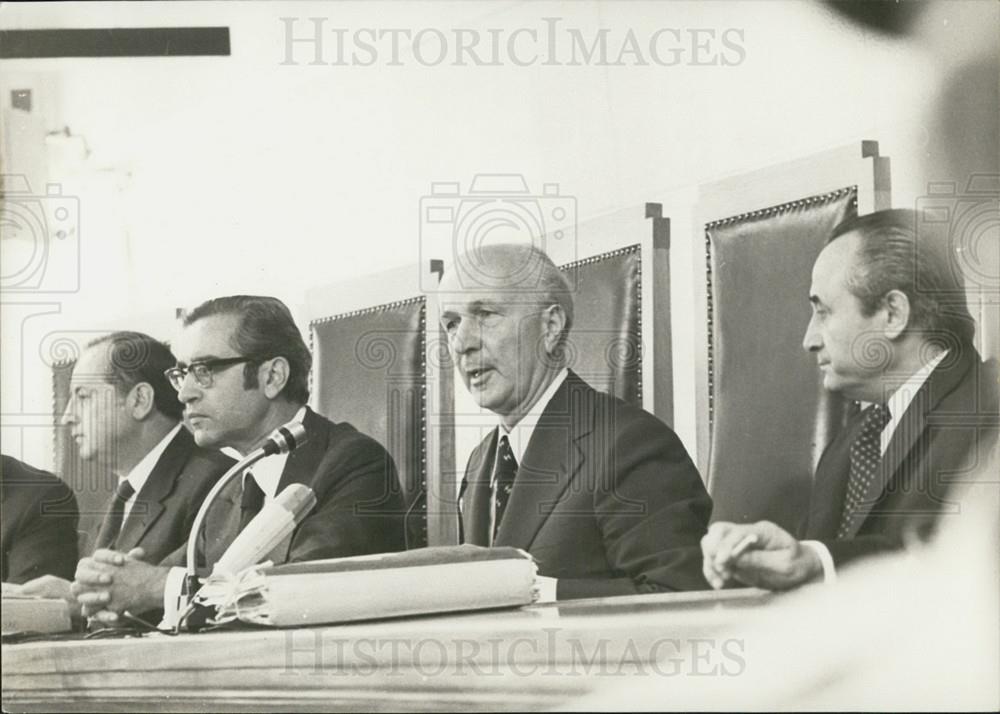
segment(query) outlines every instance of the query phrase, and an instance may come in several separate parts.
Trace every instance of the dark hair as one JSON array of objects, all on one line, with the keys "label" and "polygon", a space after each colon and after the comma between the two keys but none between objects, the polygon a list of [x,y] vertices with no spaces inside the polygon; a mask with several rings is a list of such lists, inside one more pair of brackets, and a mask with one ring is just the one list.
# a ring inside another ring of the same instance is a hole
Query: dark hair
[{"label": "dark hair", "polygon": [[847,278],[847,288],[860,300],[865,315],[871,315],[879,308],[885,295],[892,290],[899,290],[907,296],[911,310],[910,319],[912,326],[926,330],[932,339],[949,336],[961,345],[971,344],[975,331],[975,324],[969,311],[963,281],[958,270],[954,269],[949,258],[950,238],[933,223],[922,224],[918,236],[916,211],[908,209],[891,209],[847,219],[836,227],[828,243],[848,234],[859,236],[855,258]]},{"label": "dark hair", "polygon": [[308,379],[312,361],[311,354],[286,305],[276,298],[267,296],[234,295],[208,300],[184,315],[183,322],[185,327],[203,318],[218,315],[234,315],[239,317],[239,323],[231,338],[231,345],[238,354],[255,359],[244,367],[244,386],[249,389],[258,387],[257,370],[261,361],[279,356],[284,357],[289,365],[289,377],[283,393],[287,399],[297,404],[305,404],[309,397]]},{"label": "dark hair", "polygon": [[154,407],[163,415],[176,420],[180,420],[183,408],[176,391],[163,373],[176,364],[176,359],[167,345],[146,334],[129,331],[118,331],[91,341],[86,348],[107,344],[108,380],[116,386],[117,393],[123,395],[140,383],[148,383],[154,391]]}]

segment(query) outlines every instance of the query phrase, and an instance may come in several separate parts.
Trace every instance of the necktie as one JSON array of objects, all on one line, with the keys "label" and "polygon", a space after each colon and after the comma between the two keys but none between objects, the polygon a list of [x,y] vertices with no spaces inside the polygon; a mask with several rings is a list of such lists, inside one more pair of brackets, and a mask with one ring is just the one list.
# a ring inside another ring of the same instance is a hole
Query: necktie
[{"label": "necktie", "polygon": [[263,491],[257,483],[252,473],[248,471],[244,478],[240,510],[240,523],[239,530],[242,531],[246,526],[259,512],[264,504],[265,496]]},{"label": "necktie", "polygon": [[495,540],[516,476],[518,465],[506,435],[502,435],[499,442],[494,493],[495,518],[494,522],[493,539]]},{"label": "necktie", "polygon": [[119,482],[111,502],[107,517],[107,526],[106,547],[114,547],[116,540],[120,533],[123,522],[125,506],[135,493],[135,489],[128,480]]},{"label": "necktie", "polygon": [[850,449],[850,471],[841,522],[837,534],[838,539],[846,538],[851,529],[854,517],[877,473],[881,460],[880,438],[882,432],[890,418],[889,409],[883,405],[875,404],[864,413],[862,426]]}]

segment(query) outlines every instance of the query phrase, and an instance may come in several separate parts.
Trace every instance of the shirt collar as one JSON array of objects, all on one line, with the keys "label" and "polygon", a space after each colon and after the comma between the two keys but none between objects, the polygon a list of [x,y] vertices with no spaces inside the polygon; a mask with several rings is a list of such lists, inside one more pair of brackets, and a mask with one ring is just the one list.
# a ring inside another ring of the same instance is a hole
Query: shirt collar
[{"label": "shirt collar", "polygon": [[[275,454],[265,457],[243,472],[242,477],[244,482],[248,473],[252,473],[256,482],[264,493],[266,500],[273,499],[277,494],[277,489],[289,455],[287,452]],[[239,460],[245,456],[230,447],[225,447],[221,451]],[[304,421],[306,414],[306,407],[304,406],[297,411],[292,420],[297,421]]]},{"label": "shirt collar", "polygon": [[890,418],[881,435],[881,449],[884,454],[892,437],[900,421],[915,397],[932,372],[944,360],[949,350],[944,350],[924,365],[903,382],[889,397],[886,403]]},{"label": "shirt collar", "polygon": [[563,367],[540,397],[523,417],[509,431],[501,420],[499,427],[500,436],[507,434],[515,459],[520,463],[531,437],[542,414],[557,391],[566,379],[568,375],[568,369]]},{"label": "shirt collar", "polygon": [[918,392],[933,370],[941,363],[948,353],[948,350],[944,350],[924,365],[897,388],[887,400],[891,418],[896,419],[903,415]]},{"label": "shirt collar", "polygon": [[133,467],[125,478],[120,480],[120,482],[128,481],[134,490],[133,498],[140,492],[163,453],[182,427],[180,421]]}]

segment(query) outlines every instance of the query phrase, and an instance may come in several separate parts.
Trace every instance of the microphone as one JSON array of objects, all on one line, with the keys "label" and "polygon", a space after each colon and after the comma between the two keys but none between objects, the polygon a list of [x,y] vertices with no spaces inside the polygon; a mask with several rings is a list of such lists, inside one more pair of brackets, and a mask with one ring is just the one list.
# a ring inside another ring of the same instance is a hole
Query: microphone
[{"label": "microphone", "polygon": [[290,452],[302,445],[308,439],[303,423],[298,421],[294,421],[275,429],[260,448],[264,456]]},{"label": "microphone", "polygon": [[234,478],[242,473],[253,464],[265,457],[273,454],[290,452],[307,442],[307,433],[301,421],[291,421],[273,431],[261,446],[237,462],[219,479],[205,497],[194,519],[186,550],[186,590],[189,601],[189,606],[178,620],[175,629],[179,632],[181,625],[193,607],[193,595],[197,589],[196,560],[197,541],[207,513],[211,505],[225,486]]},{"label": "microphone", "polygon": [[260,511],[246,526],[214,565],[213,574],[224,573],[235,574],[244,569],[259,562],[290,534],[312,510],[318,502],[313,489],[303,484],[293,483],[288,486],[273,500],[265,505]]}]

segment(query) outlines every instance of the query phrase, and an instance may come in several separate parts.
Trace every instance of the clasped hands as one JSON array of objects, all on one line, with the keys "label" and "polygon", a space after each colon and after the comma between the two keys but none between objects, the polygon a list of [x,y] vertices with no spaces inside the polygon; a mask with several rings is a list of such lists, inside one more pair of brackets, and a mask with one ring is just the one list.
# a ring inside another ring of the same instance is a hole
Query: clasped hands
[{"label": "clasped hands", "polygon": [[151,565],[143,561],[144,552],[140,547],[125,553],[100,548],[90,557],[82,559],[78,564],[74,581],[70,587],[71,592],[81,607],[83,615],[108,625],[117,623],[120,613],[128,610],[138,613],[162,607],[163,592],[169,568]]},{"label": "clasped hands", "polygon": [[168,568],[153,566],[141,560],[146,555],[140,547],[125,553],[100,548],[90,557],[82,559],[78,564],[73,582],[51,575],[45,575],[27,582],[19,587],[19,592],[25,595],[63,599],[69,604],[71,616],[92,618],[104,624],[115,624],[124,610],[142,612],[160,607]]},{"label": "clasped hands", "polygon": [[713,523],[701,541],[703,560],[703,574],[713,589],[720,589],[730,582],[735,581],[746,585],[773,590],[786,590],[808,582],[823,573],[822,564],[817,554],[777,525],[766,520],[750,524],[719,522]]}]

